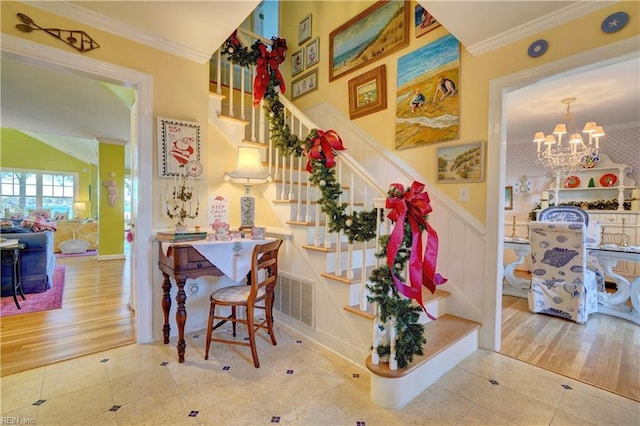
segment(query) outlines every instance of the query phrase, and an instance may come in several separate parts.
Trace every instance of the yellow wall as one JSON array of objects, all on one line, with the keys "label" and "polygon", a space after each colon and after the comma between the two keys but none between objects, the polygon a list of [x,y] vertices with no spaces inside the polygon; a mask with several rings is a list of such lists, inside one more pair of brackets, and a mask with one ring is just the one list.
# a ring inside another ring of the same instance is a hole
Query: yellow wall
[{"label": "yellow wall", "polygon": [[[124,165],[124,146],[100,143],[99,148],[99,185],[98,190],[99,198],[99,244],[98,248],[100,256],[111,255],[119,255],[124,253],[124,219],[123,200],[125,170]],[[114,182],[117,190],[117,197],[113,206],[109,203],[108,184]]]},{"label": "yellow wall", "polygon": [[[640,27],[635,20],[638,16],[638,2],[619,2],[586,16],[519,41],[502,48],[473,57],[462,45],[460,63],[461,136],[460,140],[395,151],[395,105],[398,58],[447,34],[447,29],[441,27],[417,39],[411,23],[409,47],[369,64],[361,69],[344,75],[329,84],[329,34],[375,2],[294,1],[281,3],[281,36],[288,40],[289,54],[295,53],[299,48],[298,44],[297,23],[308,14],[312,14],[312,38],[320,37],[320,62],[318,66],[319,89],[297,99],[295,103],[302,110],[326,101],[345,115],[349,115],[348,81],[353,78],[382,64],[386,64],[387,80],[387,109],[355,120],[355,124],[401,158],[428,180],[430,185],[435,185],[435,149],[439,147],[488,140],[488,110],[489,82],[494,79],[553,61],[640,34]],[[470,190],[470,200],[460,205],[483,223],[486,218],[486,181],[481,183],[464,183]],[[601,31],[600,26],[604,18],[617,11],[626,11],[631,18],[629,24],[618,33],[608,34]],[[537,58],[527,56],[528,45],[540,38],[547,40],[550,47],[545,54]],[[460,184],[440,184],[438,188],[456,201]],[[290,60],[284,63],[283,73],[290,83]],[[416,2],[411,2],[411,14]],[[498,173],[495,169],[485,173]],[[349,141],[344,142],[348,150]],[[290,89],[286,95],[290,97]]]},{"label": "yellow wall", "polygon": [[84,201],[89,199],[88,190],[91,183],[91,166],[41,142],[17,130],[2,128],[0,132],[1,139],[0,158],[0,167],[50,171],[76,172],[78,176],[78,192],[75,200]]}]

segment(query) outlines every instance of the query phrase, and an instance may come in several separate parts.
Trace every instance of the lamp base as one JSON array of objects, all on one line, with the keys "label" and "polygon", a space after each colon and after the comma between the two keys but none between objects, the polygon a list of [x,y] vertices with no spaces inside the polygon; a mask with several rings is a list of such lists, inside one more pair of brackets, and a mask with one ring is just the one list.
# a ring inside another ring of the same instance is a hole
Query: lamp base
[{"label": "lamp base", "polygon": [[250,229],[254,227],[255,209],[255,198],[250,195],[246,195],[240,198],[241,210],[241,222],[240,229]]}]

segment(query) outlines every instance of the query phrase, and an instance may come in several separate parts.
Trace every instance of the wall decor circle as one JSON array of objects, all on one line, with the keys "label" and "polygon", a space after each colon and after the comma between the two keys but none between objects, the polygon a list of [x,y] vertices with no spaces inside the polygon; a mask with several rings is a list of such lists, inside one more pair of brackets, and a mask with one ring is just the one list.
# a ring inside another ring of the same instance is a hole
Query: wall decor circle
[{"label": "wall decor circle", "polygon": [[545,53],[548,47],[548,45],[547,41],[543,39],[540,39],[535,41],[529,46],[528,51],[528,55],[535,58],[540,56]]},{"label": "wall decor circle", "polygon": [[603,20],[601,27],[602,31],[606,33],[613,33],[618,31],[622,29],[627,23],[629,18],[627,12],[617,12],[610,15]]}]

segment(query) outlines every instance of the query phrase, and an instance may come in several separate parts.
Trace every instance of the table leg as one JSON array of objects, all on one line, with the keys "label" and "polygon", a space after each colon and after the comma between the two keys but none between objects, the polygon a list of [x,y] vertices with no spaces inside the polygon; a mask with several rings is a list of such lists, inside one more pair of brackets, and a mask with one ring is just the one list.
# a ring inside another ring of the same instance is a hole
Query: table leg
[{"label": "table leg", "polygon": [[[617,264],[617,260],[602,256],[597,256],[598,261],[603,268],[606,275],[614,279],[616,286],[616,292],[610,294],[606,292],[599,292],[598,297],[599,304],[598,309],[599,313],[605,314],[621,318],[640,324],[640,277],[635,279],[632,284],[624,277],[614,272],[613,269]],[[631,307],[625,302],[631,300]]]},{"label": "table leg", "polygon": [[19,290],[22,295],[23,300],[25,299],[22,293],[21,285],[20,267],[19,258],[20,260],[20,253],[18,249],[13,250],[12,269],[12,291],[14,302],[18,309],[21,309],[17,296]]},{"label": "table leg", "polygon": [[162,302],[162,306],[164,318],[163,331],[163,341],[165,345],[169,343],[170,328],[169,321],[169,315],[171,304],[170,292],[171,284],[169,277],[169,275],[163,272],[163,282],[162,287],[163,291]]},{"label": "table leg", "polygon": [[509,287],[505,286],[503,288],[503,294],[521,297],[526,297],[527,292],[530,284],[530,280],[521,278],[515,276],[515,271],[518,265],[523,264],[529,252],[529,248],[524,248],[522,249],[513,249],[518,257],[515,261],[505,266],[504,271],[504,278]]},{"label": "table leg", "polygon": [[184,359],[186,344],[184,338],[184,332],[187,316],[185,306],[186,294],[184,289],[186,278],[182,279],[176,279],[176,282],[178,289],[176,297],[177,306],[176,315],[176,321],[178,328],[178,342],[177,346],[179,359],[179,363],[183,363]]}]

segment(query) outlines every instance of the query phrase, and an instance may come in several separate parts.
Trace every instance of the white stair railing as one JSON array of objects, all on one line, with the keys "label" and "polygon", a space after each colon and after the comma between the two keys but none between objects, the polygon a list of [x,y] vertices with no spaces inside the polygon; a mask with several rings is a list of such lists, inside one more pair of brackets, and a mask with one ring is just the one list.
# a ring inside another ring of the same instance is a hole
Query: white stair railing
[{"label": "white stair railing", "polygon": [[[333,274],[353,281],[355,268],[361,269],[359,276],[358,306],[361,311],[368,311],[367,293],[367,266],[378,266],[380,261],[371,254],[379,251],[379,237],[389,233],[390,227],[383,214],[386,189],[363,167],[348,154],[349,141],[343,141],[347,150],[338,152],[336,156],[336,177],[344,192],[339,198],[338,202],[347,204],[347,212],[351,214],[358,211],[368,210],[375,207],[377,213],[376,234],[374,242],[360,243],[361,249],[357,250],[342,232],[329,231],[330,218],[325,214],[321,214],[321,207],[317,200],[322,192],[309,181],[309,175],[306,171],[306,158],[292,156],[285,157],[271,142],[262,101],[258,108],[251,107],[250,113],[245,112],[245,99],[251,99],[252,95],[246,91],[244,70],[233,72],[237,66],[229,61],[221,60],[218,52],[217,57],[217,77],[216,92],[221,93],[220,80],[225,74],[229,76],[229,87],[233,87],[233,75],[237,74],[241,77],[240,90],[229,90],[227,114],[232,117],[236,114],[233,107],[239,100],[240,106],[239,117],[250,122],[249,141],[262,146],[266,152],[263,158],[272,174],[277,186],[276,201],[296,201],[290,205],[296,210],[292,218],[297,222],[307,222],[312,235],[308,240],[314,247],[335,248]],[[372,362],[376,364],[380,361],[375,349],[381,341],[390,345],[392,352],[389,360],[391,369],[396,369],[395,356],[395,319],[391,318],[381,328],[379,307],[374,303],[373,342]],[[285,122],[300,141],[304,140],[311,130],[320,128],[286,98],[280,94],[280,100],[284,107]],[[347,242],[346,250],[341,246]]]}]

